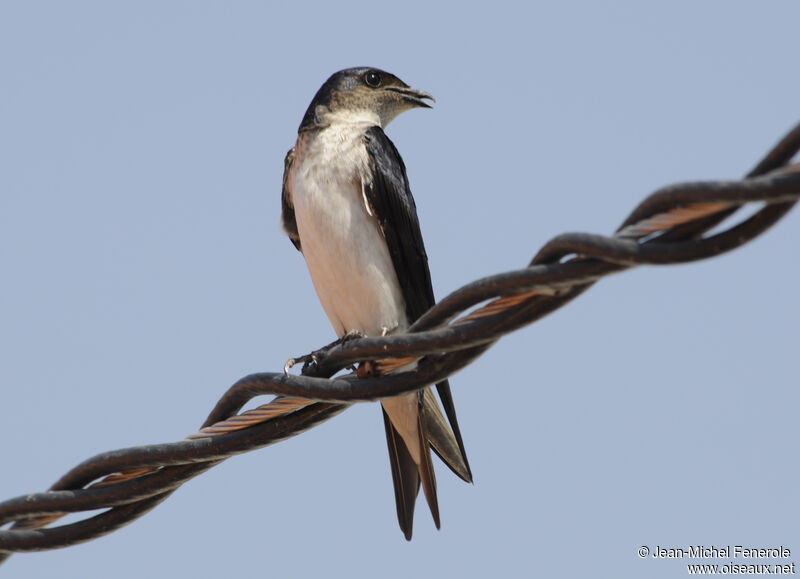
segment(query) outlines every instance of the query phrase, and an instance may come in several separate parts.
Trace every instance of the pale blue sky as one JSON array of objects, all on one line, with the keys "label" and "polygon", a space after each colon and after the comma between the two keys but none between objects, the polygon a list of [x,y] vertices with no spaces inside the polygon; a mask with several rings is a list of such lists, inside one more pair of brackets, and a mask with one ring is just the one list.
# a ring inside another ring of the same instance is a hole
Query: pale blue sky
[{"label": "pale blue sky", "polygon": [[[523,266],[547,239],[566,230],[611,233],[639,200],[661,185],[686,180],[739,177],[798,119],[797,2],[523,3],[491,2],[477,8],[443,8],[430,3],[327,2],[321,5],[257,2],[15,2],[0,3],[0,379],[2,394],[0,499],[44,489],[67,469],[102,450],[180,439],[197,428],[222,392],[245,373],[280,370],[287,358],[323,345],[335,337],[313,291],[303,260],[279,230],[281,164],[310,98],[331,72],[353,65],[375,65],[436,96],[436,108],[403,114],[387,131],[406,160],[439,297],[478,277]],[[732,254],[694,265],[636,270],[603,281],[568,307],[502,341],[452,381],[475,483],[468,486],[437,466],[442,528],[438,533],[421,503],[410,545],[397,526],[381,416],[376,404],[361,405],[295,439],[233,459],[187,484],[156,510],[109,537],[64,550],[13,556],[0,570],[3,577],[488,577],[681,577],[686,563],[637,558],[639,545],[786,545],[800,556],[797,442],[800,213],[794,211],[766,235]]]}]

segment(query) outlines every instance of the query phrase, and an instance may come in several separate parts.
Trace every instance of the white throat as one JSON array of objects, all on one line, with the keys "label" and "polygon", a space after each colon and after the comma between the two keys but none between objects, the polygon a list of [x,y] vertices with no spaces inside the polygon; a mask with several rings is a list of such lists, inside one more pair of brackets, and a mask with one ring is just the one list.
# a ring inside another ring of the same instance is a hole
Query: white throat
[{"label": "white throat", "polygon": [[323,125],[379,126],[383,128],[382,120],[378,113],[374,111],[366,109],[347,109],[335,111],[326,111],[319,117]]}]

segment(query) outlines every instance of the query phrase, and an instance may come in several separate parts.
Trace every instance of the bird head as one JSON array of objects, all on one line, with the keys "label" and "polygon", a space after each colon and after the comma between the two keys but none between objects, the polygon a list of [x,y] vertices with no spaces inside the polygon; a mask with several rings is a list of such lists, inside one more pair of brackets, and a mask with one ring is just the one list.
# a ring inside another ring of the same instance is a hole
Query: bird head
[{"label": "bird head", "polygon": [[399,114],[407,110],[418,107],[432,108],[426,100],[435,100],[429,93],[412,88],[392,74],[375,68],[361,67],[346,69],[335,73],[321,86],[308,108],[300,126],[300,130],[326,126],[336,122],[366,122],[384,127]]}]

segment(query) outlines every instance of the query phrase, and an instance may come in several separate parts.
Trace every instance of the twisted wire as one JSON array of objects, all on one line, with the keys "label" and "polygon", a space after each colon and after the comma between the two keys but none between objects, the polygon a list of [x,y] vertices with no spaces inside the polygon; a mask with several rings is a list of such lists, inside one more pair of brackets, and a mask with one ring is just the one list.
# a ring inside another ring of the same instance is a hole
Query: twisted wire
[{"label": "twisted wire", "polygon": [[[546,244],[526,268],[485,277],[466,285],[445,297],[402,333],[376,338],[361,338],[335,343],[310,354],[299,376],[285,372],[253,374],[238,380],[220,399],[198,432],[178,442],[128,448],[99,454],[72,468],[45,492],[20,496],[0,503],[0,526],[12,523],[10,528],[0,530],[0,562],[13,552],[37,551],[69,546],[105,535],[147,513],[187,481],[234,455],[257,449],[296,435],[340,413],[351,404],[409,392],[438,381],[467,366],[503,336],[541,318],[579,296],[601,278],[640,265],[676,264],[710,258],[749,242],[776,223],[800,198],[800,165],[790,163],[800,149],[800,125],[795,126],[742,180],[681,183],[657,190],[634,209],[612,236],[575,233],[559,235]],[[359,378],[355,372],[339,373],[364,359],[374,361],[376,375]],[[74,523],[47,527],[66,514],[102,509],[107,510]],[[260,395],[276,395],[270,403],[240,413],[249,400]],[[415,370],[387,375],[380,373],[407,363],[411,358],[420,360]],[[747,218],[729,224],[740,208],[758,203],[758,209]]]}]

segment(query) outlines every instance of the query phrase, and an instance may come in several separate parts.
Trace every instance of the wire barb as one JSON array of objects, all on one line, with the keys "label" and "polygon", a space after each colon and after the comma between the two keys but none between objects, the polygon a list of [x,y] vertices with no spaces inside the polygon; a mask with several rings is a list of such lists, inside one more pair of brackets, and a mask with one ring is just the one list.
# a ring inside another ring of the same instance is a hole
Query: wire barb
[{"label": "wire barb", "polygon": [[[129,448],[100,454],[76,466],[46,491],[0,502],[0,526],[11,524],[10,528],[0,530],[0,563],[12,553],[54,549],[94,539],[135,520],[167,498],[178,486],[234,455],[257,449],[296,435],[342,412],[351,404],[409,392],[439,381],[469,364],[504,335],[532,323],[569,302],[605,276],[644,264],[677,264],[709,258],[731,250],[757,237],[787,213],[800,198],[800,164],[789,164],[800,149],[800,125],[795,126],[742,180],[684,183],[663,188],[646,198],[627,218],[614,235],[563,234],[546,243],[526,268],[482,278],[451,293],[418,319],[406,332],[378,337],[341,339],[307,356],[290,360],[282,372],[253,374],[238,380],[220,399],[199,431],[178,442]],[[102,509],[106,511],[71,524],[46,527],[67,514]],[[753,214],[725,228],[719,228],[745,205],[760,204]],[[254,396],[275,395],[273,401],[250,410],[239,412]],[[411,360],[420,360],[414,370],[382,376],[381,370],[407,364]],[[338,373],[366,360],[371,362],[369,372]],[[300,375],[289,374],[294,361],[305,362]]]}]

